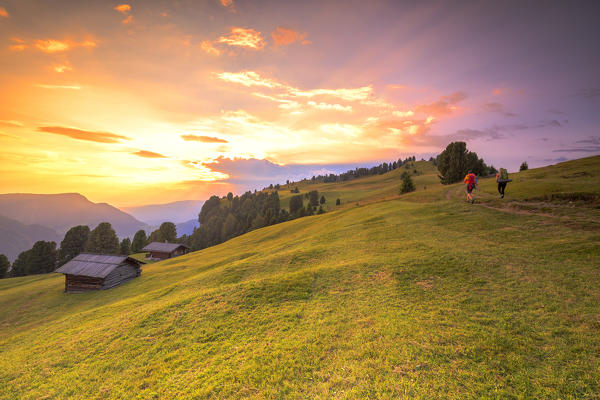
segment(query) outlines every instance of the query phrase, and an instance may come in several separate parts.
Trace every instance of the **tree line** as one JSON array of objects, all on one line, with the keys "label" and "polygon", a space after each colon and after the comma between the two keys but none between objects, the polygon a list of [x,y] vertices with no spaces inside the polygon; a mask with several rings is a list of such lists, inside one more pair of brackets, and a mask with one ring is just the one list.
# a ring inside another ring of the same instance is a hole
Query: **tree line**
[{"label": "tree line", "polygon": [[132,240],[127,237],[120,241],[110,223],[102,222],[92,230],[86,225],[81,225],[70,228],[66,233],[58,248],[56,242],[48,241],[38,241],[28,250],[21,252],[11,266],[8,258],[0,253],[0,278],[13,277],[52,272],[82,252],[116,255],[127,255],[138,252],[149,243],[155,241],[178,242],[175,223],[165,222],[148,236],[144,230],[137,231]]},{"label": "tree line", "polygon": [[[405,160],[400,159],[389,163],[385,162],[375,166],[368,168],[363,167],[359,168],[358,167],[353,170],[349,170],[343,173],[337,174],[333,174],[312,176],[310,179],[304,179],[304,181],[308,181],[311,183],[326,183],[346,181],[362,177],[376,175],[380,175],[399,168],[408,163],[416,161],[416,156],[412,156],[404,159]],[[276,187],[272,185],[268,188],[274,188],[278,189],[280,187]],[[287,181],[286,184],[289,185],[295,183]]]}]

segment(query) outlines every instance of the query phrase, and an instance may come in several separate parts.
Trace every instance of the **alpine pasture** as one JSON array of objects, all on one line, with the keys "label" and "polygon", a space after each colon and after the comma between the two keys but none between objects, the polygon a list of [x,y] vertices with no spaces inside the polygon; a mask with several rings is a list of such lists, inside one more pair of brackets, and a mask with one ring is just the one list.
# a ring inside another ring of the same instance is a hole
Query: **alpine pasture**
[{"label": "alpine pasture", "polygon": [[[144,266],[141,277],[111,290],[73,295],[63,293],[65,279],[58,273],[0,280],[0,399],[136,399],[243,398],[257,399],[474,398],[529,398],[594,399],[600,392],[600,164],[599,156],[513,174],[502,202],[497,198],[494,179],[480,179],[475,205],[465,203],[463,185],[441,186],[433,165],[425,161],[381,175],[339,183],[298,185],[301,193],[316,189],[327,197],[327,212],[252,231],[219,245],[173,259]],[[415,192],[399,196],[400,173],[416,169]],[[284,207],[291,194],[285,185],[280,192]]]}]

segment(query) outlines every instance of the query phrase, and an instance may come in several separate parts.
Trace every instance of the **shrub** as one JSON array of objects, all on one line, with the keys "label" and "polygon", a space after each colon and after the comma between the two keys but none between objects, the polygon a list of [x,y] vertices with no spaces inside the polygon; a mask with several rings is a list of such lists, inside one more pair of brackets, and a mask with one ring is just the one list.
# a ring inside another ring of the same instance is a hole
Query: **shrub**
[{"label": "shrub", "polygon": [[406,175],[403,179],[400,191],[401,194],[408,193],[414,191],[415,191],[415,186],[413,181],[410,175]]},{"label": "shrub", "polygon": [[337,206],[341,205],[341,201],[338,197],[336,200],[336,206]]},{"label": "shrub", "polygon": [[528,170],[528,165],[526,161],[524,161],[520,166],[520,167],[519,171],[523,171]]}]

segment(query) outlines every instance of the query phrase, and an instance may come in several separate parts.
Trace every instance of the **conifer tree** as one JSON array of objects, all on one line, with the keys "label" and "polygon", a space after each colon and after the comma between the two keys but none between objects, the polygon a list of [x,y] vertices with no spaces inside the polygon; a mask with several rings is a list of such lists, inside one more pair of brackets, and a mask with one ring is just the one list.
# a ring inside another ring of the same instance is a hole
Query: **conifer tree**
[{"label": "conifer tree", "polygon": [[66,233],[63,240],[61,241],[59,253],[59,265],[62,265],[69,261],[84,251],[90,234],[90,230],[88,226],[84,225],[80,225],[71,228]]},{"label": "conifer tree", "polygon": [[10,263],[8,259],[4,254],[0,254],[0,279],[4,278],[8,276],[8,271],[10,267]]},{"label": "conifer tree", "polygon": [[119,241],[115,232],[110,223],[104,221],[91,231],[86,246],[86,251],[89,252],[103,254],[119,254]]},{"label": "conifer tree", "polygon": [[128,256],[130,253],[131,255],[131,240],[127,237],[123,239],[120,244],[120,254]]},{"label": "conifer tree", "polygon": [[146,233],[144,230],[140,230],[135,233],[132,244],[131,245],[131,252],[134,253],[139,253],[146,245],[147,240]]}]

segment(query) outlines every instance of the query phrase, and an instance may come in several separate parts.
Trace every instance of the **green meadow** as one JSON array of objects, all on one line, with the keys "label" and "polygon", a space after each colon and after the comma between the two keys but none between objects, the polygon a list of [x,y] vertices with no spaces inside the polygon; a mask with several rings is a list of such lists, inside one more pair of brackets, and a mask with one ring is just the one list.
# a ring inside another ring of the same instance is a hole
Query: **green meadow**
[{"label": "green meadow", "polygon": [[[463,185],[440,186],[433,165],[417,161],[416,192],[399,196],[401,168],[385,174],[341,183],[298,184],[301,193],[315,189],[326,195],[328,212],[252,231],[222,244],[173,259],[144,266],[142,276],[110,290],[81,294],[64,294],[64,276],[52,274],[0,280],[0,398],[5,399],[400,399],[472,398],[501,399],[600,399],[600,160],[598,156],[512,174],[503,201],[496,196],[494,179],[481,179],[474,206],[465,202]],[[284,206],[291,196],[286,186],[280,192]]]}]

